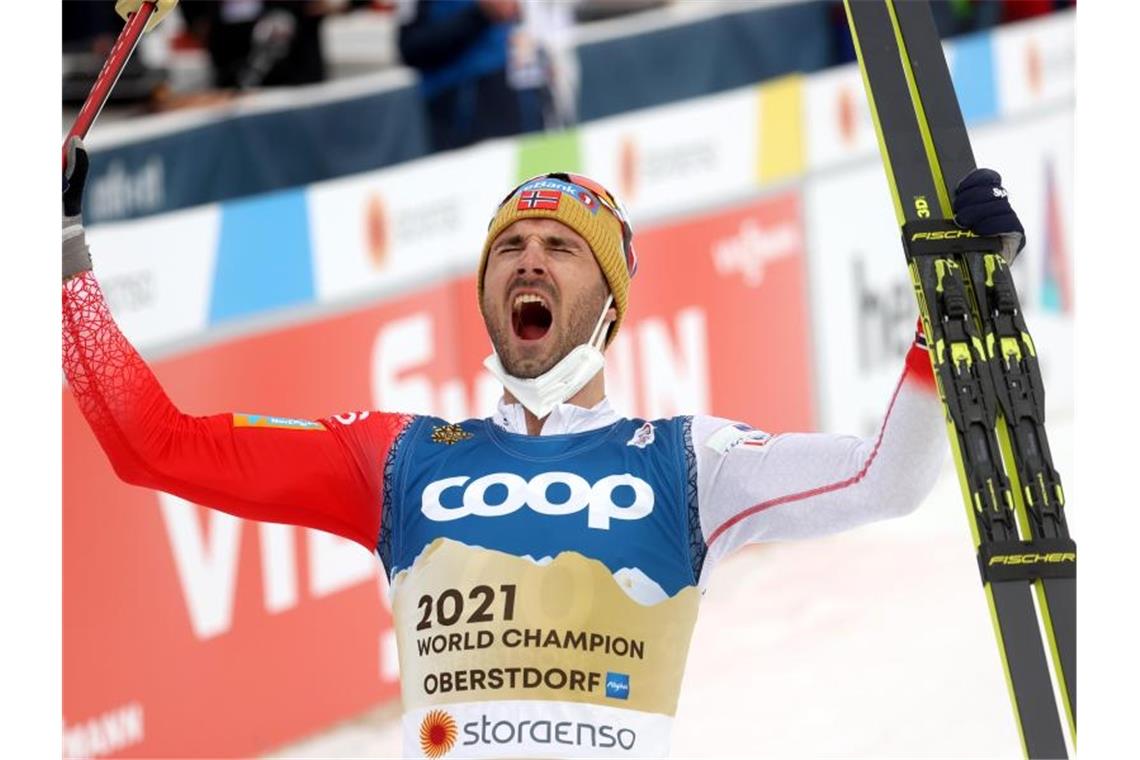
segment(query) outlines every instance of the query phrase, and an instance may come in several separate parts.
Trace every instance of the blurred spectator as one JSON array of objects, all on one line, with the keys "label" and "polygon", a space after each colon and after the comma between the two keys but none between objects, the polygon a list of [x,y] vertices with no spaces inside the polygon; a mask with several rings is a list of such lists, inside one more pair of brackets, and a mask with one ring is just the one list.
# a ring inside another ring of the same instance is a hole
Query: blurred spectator
[{"label": "blurred spectator", "polygon": [[557,3],[546,0],[521,0],[521,20],[511,37],[508,79],[516,89],[533,88],[539,92],[543,115],[543,129],[563,129],[577,122],[577,95],[579,76],[576,52],[572,46],[571,34],[575,19],[576,0],[563,0]]},{"label": "blurred spectator", "polygon": [[[113,2],[62,2],[62,42],[63,60],[62,103],[77,106],[85,100],[108,54],[124,24],[123,20],[115,11]],[[166,74],[164,70],[146,65],[141,56],[136,55],[129,60],[109,98],[109,102],[115,104],[135,104],[147,102],[165,81]]]},{"label": "blurred spectator", "polygon": [[63,2],[62,7],[62,39],[64,52],[87,52],[97,47],[105,54],[109,49],[123,24],[122,20],[115,11],[113,3],[75,2]]},{"label": "blurred spectator", "polygon": [[574,2],[553,3],[522,0],[404,0],[398,46],[404,62],[421,72],[420,88],[429,117],[430,141],[433,150],[459,148],[484,139],[564,126],[575,121],[577,71],[565,38],[573,22]]},{"label": "blurred spectator", "polygon": [[319,27],[326,14],[341,10],[343,4],[315,0],[183,0],[178,6],[192,35],[199,39],[208,52],[212,63],[215,87],[226,89],[309,84],[323,81],[326,77]]}]

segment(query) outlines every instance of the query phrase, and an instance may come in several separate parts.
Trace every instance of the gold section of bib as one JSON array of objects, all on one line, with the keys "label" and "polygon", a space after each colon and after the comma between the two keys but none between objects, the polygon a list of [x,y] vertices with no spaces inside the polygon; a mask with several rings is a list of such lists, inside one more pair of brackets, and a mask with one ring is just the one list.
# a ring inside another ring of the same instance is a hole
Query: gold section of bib
[{"label": "gold section of bib", "polygon": [[[699,602],[699,591],[692,585],[658,603],[642,604],[629,595],[603,563],[568,551],[543,564],[501,552],[473,547],[446,539],[436,539],[393,583],[393,609],[399,649],[404,706],[407,710],[452,703],[503,700],[545,700],[586,703],[671,715],[675,714],[684,667]],[[622,582],[657,588],[639,572],[622,571]]]}]

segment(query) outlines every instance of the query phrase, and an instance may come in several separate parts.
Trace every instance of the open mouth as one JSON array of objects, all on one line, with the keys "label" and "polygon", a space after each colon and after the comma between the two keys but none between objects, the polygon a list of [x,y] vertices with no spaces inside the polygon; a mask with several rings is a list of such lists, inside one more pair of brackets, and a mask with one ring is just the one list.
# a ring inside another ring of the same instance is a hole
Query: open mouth
[{"label": "open mouth", "polygon": [[552,324],[553,316],[545,300],[537,294],[525,293],[516,296],[512,304],[511,322],[515,335],[523,340],[539,340],[547,334]]}]

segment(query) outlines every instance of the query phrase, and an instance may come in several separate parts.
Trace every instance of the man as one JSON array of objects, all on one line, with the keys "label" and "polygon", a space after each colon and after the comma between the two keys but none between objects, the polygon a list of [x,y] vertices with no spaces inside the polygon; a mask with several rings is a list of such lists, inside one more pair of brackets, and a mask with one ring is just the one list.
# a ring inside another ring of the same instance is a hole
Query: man
[{"label": "man", "polygon": [[460,148],[490,138],[535,131],[543,128],[541,81],[512,82],[512,47],[518,47],[523,11],[518,0],[413,0],[403,4],[407,18],[399,28],[398,45],[402,61],[420,72],[419,88],[425,102],[432,151]]},{"label": "man", "polygon": [[[647,421],[621,418],[605,398],[603,350],[623,324],[637,263],[632,230],[620,205],[606,189],[577,174],[550,174],[527,181],[509,193],[491,220],[478,269],[478,301],[495,350],[485,365],[505,386],[496,415],[460,422],[388,412],[359,412],[306,421],[235,413],[193,418],[179,412],[113,322],[93,275],[80,217],[87,156],[77,141],[70,146],[63,197],[64,367],[79,405],[120,477],[247,518],[308,526],[351,538],[379,557],[390,580],[402,675],[405,755],[429,757],[664,756],[701,591],[718,561],[743,543],[818,536],[913,511],[932,485],[945,453],[942,418],[925,347],[913,345],[878,434],[870,438],[816,434],[768,434],[741,423],[704,415]],[[1024,238],[995,173],[979,169],[958,186],[955,209],[960,220],[982,234],[1008,233],[1012,252]]]}]

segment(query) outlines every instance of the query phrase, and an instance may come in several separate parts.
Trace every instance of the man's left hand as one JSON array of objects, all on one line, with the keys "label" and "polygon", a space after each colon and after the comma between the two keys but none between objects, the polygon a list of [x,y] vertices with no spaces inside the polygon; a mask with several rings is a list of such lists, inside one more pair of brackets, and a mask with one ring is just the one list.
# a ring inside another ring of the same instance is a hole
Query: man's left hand
[{"label": "man's left hand", "polygon": [[1010,264],[1026,243],[1024,228],[1010,204],[1007,191],[1001,186],[1001,175],[992,169],[976,168],[960,181],[954,191],[952,205],[956,223],[980,235],[1003,237],[1003,256]]}]

